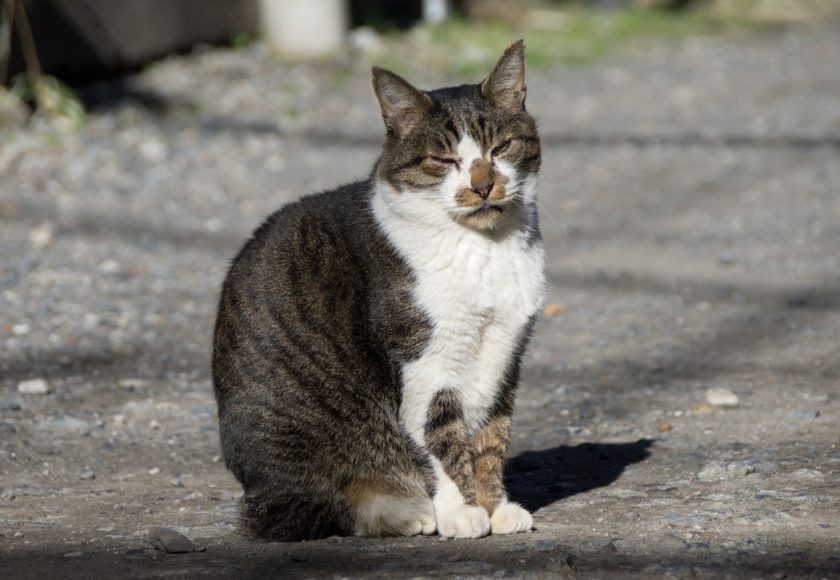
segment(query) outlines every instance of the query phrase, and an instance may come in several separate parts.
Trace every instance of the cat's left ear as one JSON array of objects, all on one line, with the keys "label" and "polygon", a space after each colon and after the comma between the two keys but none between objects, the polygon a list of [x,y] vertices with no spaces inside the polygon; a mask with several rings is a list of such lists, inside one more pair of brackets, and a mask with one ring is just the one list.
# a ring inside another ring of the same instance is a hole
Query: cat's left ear
[{"label": "cat's left ear", "polygon": [[431,98],[398,75],[388,70],[377,67],[373,67],[373,87],[381,108],[382,116],[388,130],[400,135],[404,134],[423,120],[426,114],[433,104]]},{"label": "cat's left ear", "polygon": [[525,48],[524,41],[520,39],[507,48],[488,77],[482,82],[481,87],[482,94],[491,101],[499,105],[519,111],[524,109],[526,91],[525,78]]}]

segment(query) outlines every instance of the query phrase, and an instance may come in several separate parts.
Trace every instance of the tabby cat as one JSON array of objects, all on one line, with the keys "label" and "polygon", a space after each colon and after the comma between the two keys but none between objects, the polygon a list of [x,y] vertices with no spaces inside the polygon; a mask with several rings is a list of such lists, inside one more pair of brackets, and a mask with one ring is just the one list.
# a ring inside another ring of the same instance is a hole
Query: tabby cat
[{"label": "tabby cat", "polygon": [[313,539],[333,534],[382,535],[439,534],[446,537],[469,538],[526,531],[532,527],[532,515],[506,497],[503,472],[521,356],[544,295],[544,251],[537,222],[536,189],[541,153],[535,121],[525,110],[524,43],[510,45],[484,82],[424,92],[389,70],[373,68],[373,85],[387,130],[383,150],[368,179],[300,199],[271,215],[236,256],[222,289],[214,339],[213,376],[225,463],[244,487],[240,526],[252,537],[282,541]]}]

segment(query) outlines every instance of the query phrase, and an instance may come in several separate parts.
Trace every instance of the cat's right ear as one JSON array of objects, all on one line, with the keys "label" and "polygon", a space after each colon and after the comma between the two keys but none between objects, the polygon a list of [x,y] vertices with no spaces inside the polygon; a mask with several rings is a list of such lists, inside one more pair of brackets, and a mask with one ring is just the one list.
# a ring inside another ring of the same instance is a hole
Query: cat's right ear
[{"label": "cat's right ear", "polygon": [[388,131],[402,135],[422,121],[425,115],[432,106],[432,100],[428,95],[413,86],[407,81],[398,75],[388,70],[376,67],[372,69],[373,77],[373,87],[380,106],[384,122]]},{"label": "cat's right ear", "polygon": [[524,110],[526,93],[525,76],[525,48],[524,41],[520,39],[507,48],[488,77],[482,82],[481,87],[482,94],[489,100],[502,106],[518,111]]}]

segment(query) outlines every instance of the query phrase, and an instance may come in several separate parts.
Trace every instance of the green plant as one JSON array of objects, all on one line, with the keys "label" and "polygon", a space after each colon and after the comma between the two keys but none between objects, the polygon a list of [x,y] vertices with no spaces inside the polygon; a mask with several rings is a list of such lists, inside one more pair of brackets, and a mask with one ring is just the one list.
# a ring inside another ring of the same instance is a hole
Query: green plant
[{"label": "green plant", "polygon": [[13,25],[17,25],[17,34],[19,39],[26,68],[25,72],[15,76],[12,80],[9,92],[21,100],[32,104],[38,113],[51,118],[65,121],[75,127],[83,123],[86,117],[84,107],[72,89],[55,77],[43,74],[37,52],[34,39],[22,0],[3,0],[3,20],[4,32],[0,36],[6,43],[0,57],[0,62],[4,63],[0,82],[6,82],[7,63],[11,48]]}]

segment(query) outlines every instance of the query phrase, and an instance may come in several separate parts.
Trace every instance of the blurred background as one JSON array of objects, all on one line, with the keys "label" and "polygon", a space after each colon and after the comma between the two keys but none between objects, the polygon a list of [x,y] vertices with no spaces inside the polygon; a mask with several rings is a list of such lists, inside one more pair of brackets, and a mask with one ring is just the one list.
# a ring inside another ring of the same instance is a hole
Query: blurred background
[{"label": "blurred background", "polygon": [[[7,118],[15,96],[52,113],[77,116],[84,112],[65,85],[86,86],[95,81],[139,71],[168,55],[205,50],[211,46],[253,51],[255,44],[284,60],[323,60],[337,67],[336,75],[372,61],[411,72],[432,70],[432,74],[475,75],[483,72],[512,37],[528,36],[530,65],[534,67],[587,64],[614,49],[645,38],[673,38],[745,28],[757,29],[799,23],[813,23],[837,16],[840,5],[830,0],[514,0],[314,0],[306,3],[283,0],[139,0],[131,3],[102,0],[3,0],[0,29],[0,83],[11,91],[3,93]],[[96,98],[85,92],[80,96],[97,104]]]},{"label": "blurred background", "polygon": [[[306,0],[0,0],[0,555],[11,576],[55,575],[54,565],[75,566],[82,578],[112,575],[116,561],[130,578],[173,565],[229,577],[261,576],[279,562],[302,569],[301,577],[347,573],[359,561],[383,574],[449,571],[467,576],[535,570],[562,577],[571,553],[581,570],[635,570],[639,577],[831,577],[838,572],[840,360],[840,0]],[[387,66],[424,89],[482,80],[506,46],[520,37],[527,43],[528,109],[538,120],[543,147],[540,193],[541,226],[548,253],[549,299],[525,357],[507,477],[514,497],[536,512],[537,535],[476,542],[467,558],[460,545],[430,539],[314,542],[300,547],[249,545],[234,534],[239,487],[221,464],[208,359],[218,291],[231,258],[266,215],[302,195],[368,176],[382,146],[384,129],[371,86],[370,66]],[[174,527],[210,548],[191,559],[157,561],[144,533],[160,525]]]}]

